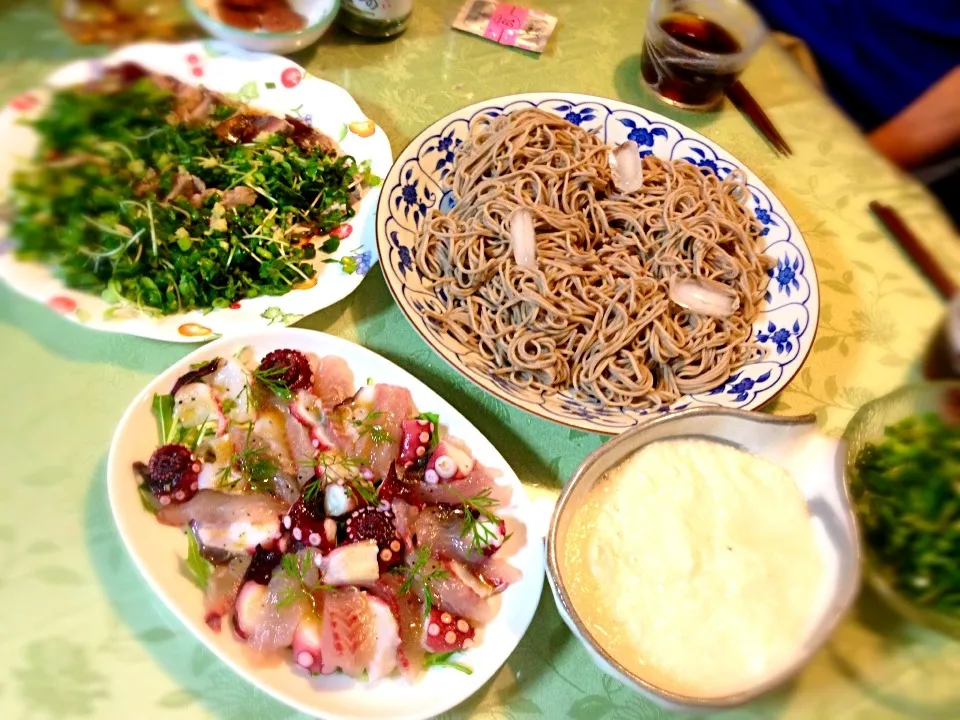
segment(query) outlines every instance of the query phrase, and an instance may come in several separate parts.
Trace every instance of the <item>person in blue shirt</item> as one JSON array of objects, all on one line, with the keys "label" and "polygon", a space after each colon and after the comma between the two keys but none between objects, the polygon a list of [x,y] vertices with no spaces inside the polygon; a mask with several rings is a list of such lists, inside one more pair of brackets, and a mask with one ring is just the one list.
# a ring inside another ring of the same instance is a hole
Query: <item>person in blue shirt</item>
[{"label": "person in blue shirt", "polygon": [[[864,131],[872,144],[893,162],[907,170],[914,170],[956,155],[960,149],[960,0],[751,0],[772,28],[800,38],[810,47],[827,88],[833,98]],[[960,172],[954,171],[942,186],[931,185],[955,220],[960,214]]]}]

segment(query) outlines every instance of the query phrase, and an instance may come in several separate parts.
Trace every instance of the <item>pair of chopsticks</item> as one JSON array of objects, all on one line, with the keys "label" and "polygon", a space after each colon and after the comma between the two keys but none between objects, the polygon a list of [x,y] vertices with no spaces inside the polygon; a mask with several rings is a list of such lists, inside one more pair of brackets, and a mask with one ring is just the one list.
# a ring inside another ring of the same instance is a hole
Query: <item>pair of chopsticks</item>
[{"label": "pair of chopsticks", "polygon": [[942,266],[926,249],[915,234],[910,230],[897,212],[891,207],[877,201],[870,201],[869,208],[878,220],[894,238],[909,257],[915,262],[922,272],[934,286],[944,299],[949,299],[957,293],[958,285],[945,271]]},{"label": "pair of chopsticks", "polygon": [[751,120],[754,125],[760,132],[782,156],[791,156],[793,152],[783,137],[757,102],[742,83],[737,79],[727,91],[728,96],[735,106]]}]

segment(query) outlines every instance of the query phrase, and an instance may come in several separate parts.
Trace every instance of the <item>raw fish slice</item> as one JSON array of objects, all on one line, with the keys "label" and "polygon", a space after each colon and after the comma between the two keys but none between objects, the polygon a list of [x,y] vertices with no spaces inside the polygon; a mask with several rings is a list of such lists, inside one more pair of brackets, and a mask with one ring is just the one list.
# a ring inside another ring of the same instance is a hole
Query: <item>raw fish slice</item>
[{"label": "raw fish slice", "polygon": [[481,563],[471,566],[471,570],[480,580],[494,588],[496,592],[500,592],[510,585],[519,581],[522,577],[522,572],[506,560],[507,559],[495,556],[484,559]]},{"label": "raw fish slice", "polygon": [[491,497],[504,507],[510,504],[512,492],[509,486],[497,484],[491,471],[477,462],[465,479],[433,484],[421,482],[420,486],[421,500],[427,504],[445,504],[458,505],[462,504],[463,498],[472,498],[488,488]]},{"label": "raw fish slice", "polygon": [[228,357],[222,361],[217,372],[210,378],[209,382],[223,407],[226,402],[224,413],[231,422],[238,423],[245,423],[249,421],[253,414],[249,396],[250,376],[244,365],[234,357]]},{"label": "raw fish slice", "polygon": [[286,418],[286,439],[292,458],[297,469],[297,481],[301,488],[314,477],[315,473],[312,461],[316,454],[316,450],[312,445],[309,432],[303,425],[288,414]]},{"label": "raw fish slice", "polygon": [[417,544],[429,546],[433,555],[439,558],[459,560],[468,563],[477,562],[484,557],[473,548],[470,537],[461,537],[464,517],[462,508],[442,506],[424,508],[417,517],[413,528]]},{"label": "raw fish slice", "polygon": [[312,611],[312,606],[306,595],[300,592],[299,580],[286,573],[274,571],[266,587],[253,581],[247,581],[239,592],[236,605],[237,626],[249,647],[257,653],[269,654],[291,646],[296,629],[306,614]]},{"label": "raw fish slice", "polygon": [[[492,620],[496,613],[496,609],[486,598],[482,597],[452,573],[446,572],[443,577],[430,581],[430,588],[435,600],[435,605],[455,615],[459,615],[479,624],[485,624]],[[422,574],[426,576],[437,571],[445,571],[444,567],[436,560],[428,562]],[[421,585],[415,588],[422,601],[423,590]]]},{"label": "raw fish slice", "polygon": [[331,414],[331,424],[342,450],[350,457],[362,458],[378,480],[384,478],[398,454],[402,437],[402,422],[416,411],[407,388],[383,384],[362,387],[350,400],[343,403]]},{"label": "raw fish slice", "polygon": [[271,407],[264,410],[256,421],[250,439],[250,445],[255,448],[262,449],[277,465],[279,470],[289,475],[297,475],[298,468],[294,462],[290,449],[287,443],[287,428],[288,422],[294,422],[285,408]]},{"label": "raw fish slice", "polygon": [[424,657],[425,653],[421,643],[423,627],[423,604],[414,592],[399,593],[403,580],[398,574],[384,573],[372,591],[391,608],[396,617],[399,629],[400,643],[397,652],[398,665],[403,676],[410,682],[416,681],[423,669]]},{"label": "raw fish slice", "polygon": [[274,496],[262,493],[256,493],[243,495],[224,493],[212,490],[201,490],[192,498],[183,504],[172,504],[161,508],[157,515],[158,521],[165,525],[184,526],[194,521],[202,526],[206,524],[221,525],[229,525],[240,522],[256,525],[268,524],[275,521],[279,524],[280,517],[289,509],[289,505]]},{"label": "raw fish slice", "polygon": [[367,668],[367,673],[369,681],[373,682],[392,673],[398,663],[398,650],[400,643],[398,621],[388,604],[375,596],[368,596],[368,605],[373,616],[375,639],[375,648],[370,662]]},{"label": "raw fish slice", "polygon": [[337,356],[326,356],[318,358],[314,356],[309,356],[314,374],[313,392],[320,399],[323,409],[328,412],[353,395],[356,387],[352,371],[345,360]]},{"label": "raw fish slice", "polygon": [[357,678],[368,666],[373,658],[376,647],[376,638],[373,614],[369,608],[365,594],[353,587],[324,592],[321,640],[322,673],[329,674],[341,668],[349,677]]},{"label": "raw fish slice", "polygon": [[236,556],[228,564],[215,567],[208,581],[204,596],[205,623],[219,633],[223,617],[227,615],[232,607],[244,575],[251,562],[251,555]]}]

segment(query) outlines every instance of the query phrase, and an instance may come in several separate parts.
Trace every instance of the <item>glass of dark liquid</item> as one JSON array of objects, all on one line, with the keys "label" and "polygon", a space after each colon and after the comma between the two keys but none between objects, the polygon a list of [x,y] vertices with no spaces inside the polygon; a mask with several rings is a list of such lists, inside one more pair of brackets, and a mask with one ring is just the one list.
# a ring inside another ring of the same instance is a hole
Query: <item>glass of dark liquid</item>
[{"label": "glass of dark liquid", "polygon": [[712,109],[721,102],[728,87],[734,82],[762,41],[766,31],[762,19],[747,3],[740,0],[653,0],[650,7],[641,58],[641,73],[644,81],[663,102],[685,109],[696,110]]}]

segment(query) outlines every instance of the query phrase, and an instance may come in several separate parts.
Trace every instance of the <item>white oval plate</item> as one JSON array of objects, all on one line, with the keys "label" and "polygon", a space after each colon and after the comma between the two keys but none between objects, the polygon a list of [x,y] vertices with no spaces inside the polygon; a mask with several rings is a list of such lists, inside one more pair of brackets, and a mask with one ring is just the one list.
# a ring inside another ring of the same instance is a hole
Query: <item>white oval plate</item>
[{"label": "white oval plate", "polygon": [[[369,160],[373,172],[383,178],[392,164],[392,154],[386,134],[363,114],[356,102],[343,88],[308,74],[302,67],[283,57],[247,52],[215,40],[180,44],[146,43],[127,46],[104,58],[78,61],[62,67],[45,80],[46,89],[79,84],[95,77],[101,67],[130,61],[189,83],[200,84],[270,113],[297,115],[338,142],[344,151],[360,161]],[[351,256],[357,261],[357,271],[348,275],[339,264],[326,264],[317,258],[318,282],[312,288],[293,290],[285,295],[244,299],[230,308],[152,317],[129,306],[112,304],[94,295],[67,289],[47,266],[19,261],[13,256],[14,241],[7,237],[7,226],[0,229],[0,278],[19,292],[52,308],[71,320],[97,330],[124,333],[174,342],[197,342],[273,325],[288,325],[349,295],[376,260],[373,216],[381,188],[372,188],[362,199],[353,218],[341,228],[342,244],[332,258]],[[0,113],[0,197],[5,195],[15,169],[33,154],[38,140],[35,133],[20,122],[38,111],[45,93],[43,88],[14,98]]]},{"label": "white oval plate", "polygon": [[761,312],[754,324],[754,337],[770,351],[765,358],[744,365],[713,391],[684,396],[659,412],[695,407],[757,408],[773,398],[798,373],[813,344],[819,317],[818,285],[813,260],[799,230],[778,198],[736,158],[708,139],[681,124],[654,112],[610,99],[567,93],[530,93],[487,100],[456,111],[432,124],[402,151],[384,183],[377,214],[377,246],[384,275],[396,301],[413,326],[445,361],[484,390],[526,411],[555,422],[596,433],[617,434],[637,424],[650,412],[586,401],[567,391],[549,394],[515,386],[507,380],[467,365],[462,358],[472,353],[452,337],[425,322],[423,308],[437,299],[424,286],[411,258],[425,214],[434,206],[446,211],[456,202],[443,180],[451,169],[455,147],[468,135],[469,119],[480,113],[506,113],[534,106],[562,117],[598,135],[613,146],[633,139],[644,154],[670,159],[686,159],[723,177],[736,167],[744,170],[751,193],[749,205],[764,226],[765,252],[776,259]]},{"label": "white oval plate", "polygon": [[[193,352],[150,382],[127,409],[113,437],[107,464],[108,493],[112,512],[121,537],[140,572],[169,609],[213,652],[243,678],[280,701],[310,715],[339,720],[420,720],[446,711],[473,694],[501,667],[526,631],[535,613],[544,581],[544,550],[542,538],[532,530],[539,527],[532,505],[520,481],[494,446],[456,409],[409,373],[369,350],[337,337],[301,329],[272,329],[218,340]],[[186,538],[179,530],[161,525],[143,509],[131,463],[146,460],[157,445],[157,430],[150,406],[154,393],[167,393],[177,377],[189,370],[191,364],[230,354],[248,344],[259,357],[276,348],[292,348],[324,355],[331,354],[346,358],[359,384],[368,378],[407,387],[420,411],[437,411],[448,433],[466,442],[479,462],[502,473],[498,482],[513,487],[513,501],[503,514],[519,523],[505,547],[511,562],[524,573],[520,581],[503,592],[498,616],[485,627],[481,644],[463,653],[462,661],[474,670],[471,676],[449,668],[430,668],[414,686],[397,676],[370,683],[361,683],[339,675],[312,678],[289,660],[264,668],[234,635],[228,622],[218,634],[205,625],[201,591],[179,571],[179,561],[186,556]]]}]

